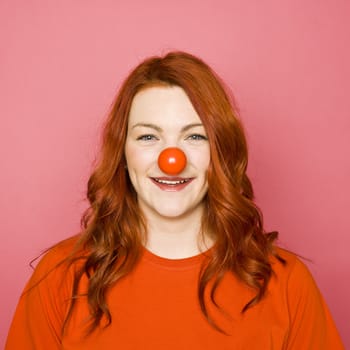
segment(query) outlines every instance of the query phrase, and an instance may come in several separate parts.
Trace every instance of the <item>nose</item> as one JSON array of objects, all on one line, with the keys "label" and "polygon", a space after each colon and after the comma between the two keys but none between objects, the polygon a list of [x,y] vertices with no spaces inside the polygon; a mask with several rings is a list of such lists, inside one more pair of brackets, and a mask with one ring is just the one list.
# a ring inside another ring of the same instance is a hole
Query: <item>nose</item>
[{"label": "nose", "polygon": [[185,153],[180,149],[175,147],[165,148],[159,155],[158,160],[158,165],[161,170],[165,173],[171,175],[176,175],[182,172],[186,166],[187,162]]}]

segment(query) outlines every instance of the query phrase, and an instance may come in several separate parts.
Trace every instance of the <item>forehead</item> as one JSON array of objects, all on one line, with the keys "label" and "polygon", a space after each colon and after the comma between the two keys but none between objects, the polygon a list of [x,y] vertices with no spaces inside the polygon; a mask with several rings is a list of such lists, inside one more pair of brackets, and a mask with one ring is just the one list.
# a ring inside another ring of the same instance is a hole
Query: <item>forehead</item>
[{"label": "forehead", "polygon": [[186,93],[181,87],[175,86],[157,86],[147,88],[137,93],[132,102],[129,117],[129,123],[150,122],[160,124],[166,120],[174,119],[174,121],[187,123],[200,122],[200,119],[189,98]]}]

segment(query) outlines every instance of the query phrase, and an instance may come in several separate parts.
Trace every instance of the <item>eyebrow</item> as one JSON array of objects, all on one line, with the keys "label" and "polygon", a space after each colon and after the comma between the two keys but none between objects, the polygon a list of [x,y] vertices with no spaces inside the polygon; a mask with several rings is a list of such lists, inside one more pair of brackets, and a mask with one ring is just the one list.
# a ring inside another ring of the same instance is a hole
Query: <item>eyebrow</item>
[{"label": "eyebrow", "polygon": [[[164,131],[158,126],[154,124],[148,123],[138,123],[134,125],[133,124],[132,129],[133,129],[137,127],[145,127],[154,129],[159,132],[160,132]],[[185,126],[181,129],[181,132],[184,132],[192,128],[197,127],[203,127],[203,124],[201,123],[193,123]]]}]

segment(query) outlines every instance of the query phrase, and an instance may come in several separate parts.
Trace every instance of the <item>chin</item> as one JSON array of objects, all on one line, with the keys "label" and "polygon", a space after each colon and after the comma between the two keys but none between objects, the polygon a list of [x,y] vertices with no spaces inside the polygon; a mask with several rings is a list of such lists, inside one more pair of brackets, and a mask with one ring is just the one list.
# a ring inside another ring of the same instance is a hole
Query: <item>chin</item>
[{"label": "chin", "polygon": [[155,212],[160,216],[165,218],[172,219],[182,218],[192,214],[197,210],[199,210],[199,206],[188,208],[182,206],[181,208],[177,207],[176,208],[172,207],[169,207],[155,208]]},{"label": "chin", "polygon": [[186,212],[187,211],[182,210],[178,210],[163,208],[159,209],[156,209],[154,210],[156,214],[162,217],[171,218],[175,218],[183,216]]}]

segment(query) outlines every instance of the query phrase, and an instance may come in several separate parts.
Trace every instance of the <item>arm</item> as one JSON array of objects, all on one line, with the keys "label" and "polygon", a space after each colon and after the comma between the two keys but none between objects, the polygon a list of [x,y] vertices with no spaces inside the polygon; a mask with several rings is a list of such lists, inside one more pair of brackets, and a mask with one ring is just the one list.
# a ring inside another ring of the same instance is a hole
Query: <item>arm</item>
[{"label": "arm", "polygon": [[63,322],[70,299],[69,282],[71,275],[63,266],[55,267],[59,261],[56,252],[50,251],[39,263],[27,285],[18,303],[8,336],[5,350],[25,350],[30,349],[41,350],[48,349],[53,350],[61,348],[61,330]]},{"label": "arm", "polygon": [[290,329],[287,348],[289,350],[293,349],[324,350],[341,350],[345,349],[343,345],[327,306],[315,283],[313,278],[305,265],[301,261],[297,259],[289,276],[287,291],[287,296],[290,319]]}]

